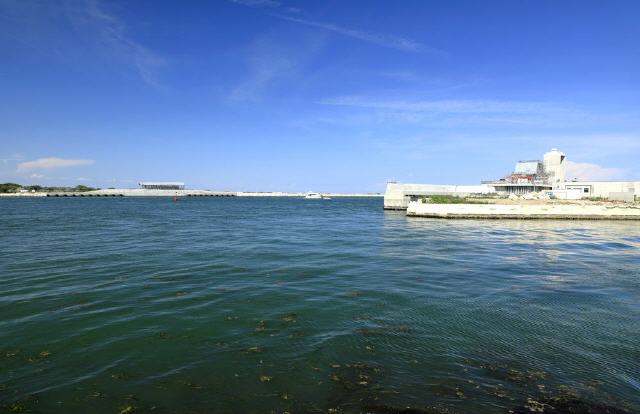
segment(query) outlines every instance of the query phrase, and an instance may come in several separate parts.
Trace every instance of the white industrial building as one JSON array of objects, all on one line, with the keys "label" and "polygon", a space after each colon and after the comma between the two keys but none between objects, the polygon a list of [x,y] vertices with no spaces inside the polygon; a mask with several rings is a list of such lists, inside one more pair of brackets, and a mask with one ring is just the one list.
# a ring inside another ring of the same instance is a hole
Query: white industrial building
[{"label": "white industrial building", "polygon": [[640,181],[630,182],[590,181],[566,181],[566,155],[557,149],[553,149],[543,155],[543,160],[534,160],[518,161],[512,173],[498,180],[484,181],[479,185],[462,185],[405,184],[394,182],[389,182],[386,189],[384,205],[386,209],[406,209],[409,202],[428,195],[454,195],[464,197],[473,194],[484,194],[523,195],[533,192],[545,192],[560,199],[604,198],[625,201],[633,201],[640,198]]},{"label": "white industrial building", "polygon": [[185,190],[185,182],[140,182],[139,185],[141,188],[149,190]]}]

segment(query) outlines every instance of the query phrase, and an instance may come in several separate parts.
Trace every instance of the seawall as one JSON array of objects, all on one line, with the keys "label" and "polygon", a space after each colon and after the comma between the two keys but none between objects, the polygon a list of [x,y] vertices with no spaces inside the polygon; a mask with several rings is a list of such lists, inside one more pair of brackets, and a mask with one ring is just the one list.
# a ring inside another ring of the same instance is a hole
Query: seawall
[{"label": "seawall", "polygon": [[407,210],[407,216],[420,217],[443,218],[497,219],[581,219],[630,220],[640,220],[640,205],[608,204],[553,204],[549,203],[537,204],[428,204],[415,201],[409,203]]}]

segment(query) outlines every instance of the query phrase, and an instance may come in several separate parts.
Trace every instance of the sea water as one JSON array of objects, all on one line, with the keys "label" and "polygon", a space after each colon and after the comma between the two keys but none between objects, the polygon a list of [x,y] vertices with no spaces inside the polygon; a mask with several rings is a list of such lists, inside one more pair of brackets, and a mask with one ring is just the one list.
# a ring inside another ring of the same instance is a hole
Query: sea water
[{"label": "sea water", "polygon": [[92,198],[0,199],[0,411],[125,413],[142,412],[175,413],[388,413],[395,412],[506,413],[510,410],[540,410],[556,404],[600,404],[631,412],[640,410],[640,222],[499,220],[448,220],[408,218],[401,212],[383,212],[381,198],[335,198],[329,201],[290,198],[182,198]]}]

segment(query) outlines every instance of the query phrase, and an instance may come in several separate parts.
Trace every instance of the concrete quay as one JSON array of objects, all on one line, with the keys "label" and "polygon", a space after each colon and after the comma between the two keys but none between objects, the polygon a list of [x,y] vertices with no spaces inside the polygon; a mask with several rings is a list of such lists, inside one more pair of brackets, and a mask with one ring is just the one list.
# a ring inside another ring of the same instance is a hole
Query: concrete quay
[{"label": "concrete quay", "polygon": [[528,204],[524,203],[510,204],[433,204],[411,201],[408,206],[406,215],[412,217],[446,218],[459,219],[563,219],[614,220],[640,220],[640,204],[623,204],[601,203],[596,204],[574,203],[548,203]]}]

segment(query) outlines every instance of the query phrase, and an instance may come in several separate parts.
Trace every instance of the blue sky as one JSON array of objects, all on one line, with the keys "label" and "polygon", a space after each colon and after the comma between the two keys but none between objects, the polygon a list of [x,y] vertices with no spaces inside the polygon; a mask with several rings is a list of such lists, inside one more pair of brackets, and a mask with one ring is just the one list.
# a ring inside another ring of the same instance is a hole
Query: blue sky
[{"label": "blue sky", "polygon": [[201,2],[76,0],[72,1],[0,0],[0,180],[24,183],[133,187],[141,180],[182,180],[191,188],[272,191],[382,191],[388,178],[404,182],[470,184],[507,175],[517,160],[537,158],[554,146],[568,153],[571,174],[586,179],[640,179],[640,1],[323,1],[247,0]]}]

